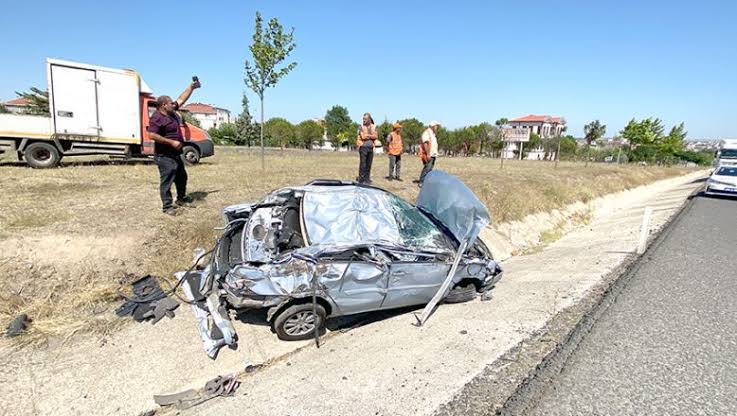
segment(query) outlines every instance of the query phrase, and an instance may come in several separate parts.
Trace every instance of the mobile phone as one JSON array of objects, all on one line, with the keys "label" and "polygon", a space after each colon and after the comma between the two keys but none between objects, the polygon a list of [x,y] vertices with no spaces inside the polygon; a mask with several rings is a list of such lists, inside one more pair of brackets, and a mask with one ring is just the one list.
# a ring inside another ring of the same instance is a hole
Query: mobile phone
[{"label": "mobile phone", "polygon": [[201,85],[199,80],[197,76],[192,76],[192,80],[195,85],[195,88],[199,88]]}]

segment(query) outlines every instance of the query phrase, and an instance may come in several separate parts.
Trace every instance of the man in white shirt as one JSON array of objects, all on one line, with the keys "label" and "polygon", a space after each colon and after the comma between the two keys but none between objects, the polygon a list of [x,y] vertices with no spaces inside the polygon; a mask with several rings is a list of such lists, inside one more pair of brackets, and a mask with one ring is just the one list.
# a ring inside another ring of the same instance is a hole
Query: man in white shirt
[{"label": "man in white shirt", "polygon": [[422,133],[421,140],[421,155],[424,166],[417,185],[421,187],[427,174],[434,168],[435,161],[438,156],[438,143],[436,133],[440,126],[440,123],[436,121],[431,121],[428,128]]}]

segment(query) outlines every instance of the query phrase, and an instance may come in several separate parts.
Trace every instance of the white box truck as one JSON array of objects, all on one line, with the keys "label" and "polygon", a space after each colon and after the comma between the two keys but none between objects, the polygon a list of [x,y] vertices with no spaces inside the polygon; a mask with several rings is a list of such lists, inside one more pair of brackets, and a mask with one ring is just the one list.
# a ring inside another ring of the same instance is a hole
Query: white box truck
[{"label": "white box truck", "polygon": [[[48,168],[57,166],[63,157],[89,155],[110,155],[124,157],[146,157],[153,154],[153,143],[147,132],[149,117],[156,109],[156,98],[149,87],[135,70],[115,69],[55,59],[46,59],[50,116],[40,116],[13,114],[0,114],[0,152],[6,156],[14,156],[35,168]],[[200,159],[214,154],[213,142],[205,131],[187,123],[182,123],[181,127],[185,142],[183,152],[186,162],[197,163]]]}]

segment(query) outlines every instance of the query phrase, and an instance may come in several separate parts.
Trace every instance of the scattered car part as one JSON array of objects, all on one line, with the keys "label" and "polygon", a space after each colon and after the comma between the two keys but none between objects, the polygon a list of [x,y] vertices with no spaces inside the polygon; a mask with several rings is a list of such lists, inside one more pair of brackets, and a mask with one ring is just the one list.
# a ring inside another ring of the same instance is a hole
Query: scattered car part
[{"label": "scattered car part", "polygon": [[155,403],[161,406],[174,406],[180,410],[188,409],[216,397],[223,396],[223,397],[232,396],[240,385],[240,381],[233,375],[227,375],[223,376],[218,376],[206,383],[203,389],[199,390],[190,389],[182,392],[166,395],[153,395]]},{"label": "scattered car part", "polygon": [[33,322],[32,321],[27,314],[20,314],[15,318],[11,321],[7,328],[5,333],[6,337],[15,337],[21,335],[27,328],[29,323]]},{"label": "scattered car part", "polygon": [[126,300],[121,306],[116,309],[116,315],[120,317],[131,315],[133,319],[139,322],[150,320],[154,325],[165,316],[172,318],[175,316],[173,311],[180,305],[177,301],[168,297],[161,288],[154,276],[147,275],[132,283],[132,289],[134,296],[130,297],[121,294]]}]

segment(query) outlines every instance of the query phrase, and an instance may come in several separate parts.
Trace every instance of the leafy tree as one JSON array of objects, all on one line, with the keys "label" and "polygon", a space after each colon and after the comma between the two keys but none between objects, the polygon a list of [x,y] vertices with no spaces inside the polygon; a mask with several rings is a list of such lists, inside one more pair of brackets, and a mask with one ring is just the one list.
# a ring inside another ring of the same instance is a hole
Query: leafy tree
[{"label": "leafy tree", "polygon": [[2,104],[0,104],[0,114],[9,113],[9,110]]},{"label": "leafy tree", "polygon": [[695,151],[686,150],[682,150],[676,154],[678,158],[686,162],[690,162],[695,163],[702,166],[711,166],[713,162],[714,157],[714,153],[709,150]]},{"label": "leafy tree", "polygon": [[259,138],[260,125],[254,122],[250,113],[248,97],[244,92],[242,99],[242,113],[236,118],[235,123],[237,131],[237,141],[233,144],[240,145],[246,145],[250,148]]},{"label": "leafy tree", "polygon": [[255,30],[253,36],[253,43],[249,48],[253,57],[253,62],[245,61],[246,76],[245,81],[246,85],[256,93],[260,100],[261,108],[261,127],[260,131],[261,147],[262,170],[265,169],[264,134],[264,95],[267,88],[273,87],[285,76],[298,65],[295,61],[280,67],[282,63],[296,47],[293,36],[294,28],[286,32],[276,18],[269,19],[266,29],[263,28],[263,19],[258,11],[255,18]]},{"label": "leafy tree", "polygon": [[379,138],[385,146],[385,140],[388,134],[392,132],[393,128],[393,123],[392,123],[385,119],[381,124],[377,126],[377,131]]},{"label": "leafy tree", "polygon": [[40,88],[32,87],[26,92],[15,92],[16,96],[26,99],[30,104],[24,112],[25,114],[36,115],[42,115],[46,116],[50,115],[49,104],[49,96],[48,91],[39,89]]},{"label": "leafy tree", "polygon": [[296,142],[296,131],[294,126],[288,121],[286,119],[277,117],[269,119],[264,125],[264,133],[271,139],[269,144],[278,145],[283,149],[289,144]]},{"label": "leafy tree", "polygon": [[508,119],[503,117],[495,121],[495,125],[500,128],[505,125],[508,124]]},{"label": "leafy tree", "polygon": [[685,146],[684,142],[686,138],[687,134],[684,123],[680,123],[679,125],[672,127],[668,135],[663,137],[660,141],[658,148],[658,153],[661,158],[666,160],[674,158],[681,152],[683,151]]},{"label": "leafy tree", "polygon": [[567,158],[571,158],[575,157],[576,152],[578,144],[573,136],[567,135],[567,136],[560,138],[560,143],[559,150],[560,154],[559,158],[566,156]]},{"label": "leafy tree", "polygon": [[357,129],[353,129],[354,124],[350,117],[346,107],[335,105],[326,112],[325,119],[325,127],[327,131],[328,139],[332,144],[336,151],[345,143],[350,141],[351,137],[355,138]]},{"label": "leafy tree", "polygon": [[184,110],[185,111],[178,111],[181,116],[184,122],[186,122],[186,123],[197,127],[201,127],[200,121],[194,117],[192,113],[188,111]]},{"label": "leafy tree", "polygon": [[322,126],[314,120],[306,120],[296,125],[296,135],[299,143],[309,150],[311,150],[313,145],[321,141],[324,131]]},{"label": "leafy tree", "polygon": [[585,139],[587,144],[587,155],[586,164],[587,166],[590,158],[591,144],[596,141],[600,139],[605,134],[606,130],[606,125],[602,125],[599,120],[596,120],[584,126]]},{"label": "leafy tree", "polygon": [[208,133],[215,143],[229,145],[236,144],[238,133],[236,125],[233,123],[223,123],[216,127],[214,127],[208,130]]}]

